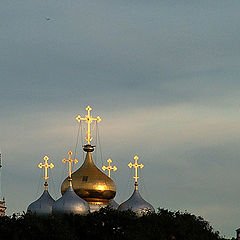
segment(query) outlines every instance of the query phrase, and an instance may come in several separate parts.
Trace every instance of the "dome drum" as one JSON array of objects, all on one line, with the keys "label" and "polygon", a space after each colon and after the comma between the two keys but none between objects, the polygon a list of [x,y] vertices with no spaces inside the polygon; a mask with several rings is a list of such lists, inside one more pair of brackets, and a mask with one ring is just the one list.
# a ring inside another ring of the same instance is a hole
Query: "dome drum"
[{"label": "dome drum", "polygon": [[90,211],[91,212],[98,211],[102,208],[109,206],[109,201],[108,203],[104,202],[87,202],[89,203]]}]

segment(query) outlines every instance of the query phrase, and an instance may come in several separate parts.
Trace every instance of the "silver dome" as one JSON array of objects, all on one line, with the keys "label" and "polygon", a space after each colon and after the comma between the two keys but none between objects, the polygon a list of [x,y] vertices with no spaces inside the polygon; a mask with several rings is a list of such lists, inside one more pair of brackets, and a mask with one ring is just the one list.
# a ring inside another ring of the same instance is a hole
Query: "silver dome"
[{"label": "silver dome", "polygon": [[54,203],[53,208],[53,214],[79,214],[84,215],[89,213],[90,209],[88,203],[84,200],[79,197],[74,191],[72,187],[73,186],[69,186],[67,190],[61,198],[60,198]]},{"label": "silver dome", "polygon": [[137,216],[141,216],[148,213],[154,213],[155,211],[152,205],[144,200],[141,196],[138,190],[136,189],[135,189],[131,197],[126,201],[121,204],[120,205],[118,208],[119,211],[122,211],[131,210],[137,214]]},{"label": "silver dome", "polygon": [[119,205],[113,198],[111,201],[110,199],[109,206],[113,209],[118,209]]},{"label": "silver dome", "polygon": [[44,191],[40,198],[35,201],[28,206],[27,211],[28,212],[35,214],[39,216],[44,216],[52,214],[52,207],[55,201],[50,195],[48,191],[49,190],[44,190]]}]

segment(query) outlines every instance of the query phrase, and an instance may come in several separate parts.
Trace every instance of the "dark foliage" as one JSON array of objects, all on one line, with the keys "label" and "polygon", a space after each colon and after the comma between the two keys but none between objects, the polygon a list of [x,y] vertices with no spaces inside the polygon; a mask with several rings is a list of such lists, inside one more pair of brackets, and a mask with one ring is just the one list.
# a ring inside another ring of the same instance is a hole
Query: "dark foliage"
[{"label": "dark foliage", "polygon": [[14,215],[10,217],[0,217],[0,239],[3,240],[33,240],[43,239],[46,240],[96,240],[94,239],[103,240],[155,240],[214,240],[226,240],[220,237],[218,232],[214,232],[211,226],[204,219],[185,212],[173,212],[160,208],[156,214],[149,214],[142,217],[138,217],[131,211],[120,212],[108,208],[104,208],[97,212],[91,213],[86,216],[74,215],[50,216],[47,218],[41,218],[34,215],[26,214],[18,216]]}]

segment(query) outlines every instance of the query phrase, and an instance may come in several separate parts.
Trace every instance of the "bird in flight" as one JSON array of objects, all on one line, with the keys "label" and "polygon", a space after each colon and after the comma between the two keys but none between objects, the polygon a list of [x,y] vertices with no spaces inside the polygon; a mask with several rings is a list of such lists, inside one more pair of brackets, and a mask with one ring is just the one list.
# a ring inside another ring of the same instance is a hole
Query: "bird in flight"
[{"label": "bird in flight", "polygon": [[50,19],[49,17],[45,17],[45,18],[48,22]]}]

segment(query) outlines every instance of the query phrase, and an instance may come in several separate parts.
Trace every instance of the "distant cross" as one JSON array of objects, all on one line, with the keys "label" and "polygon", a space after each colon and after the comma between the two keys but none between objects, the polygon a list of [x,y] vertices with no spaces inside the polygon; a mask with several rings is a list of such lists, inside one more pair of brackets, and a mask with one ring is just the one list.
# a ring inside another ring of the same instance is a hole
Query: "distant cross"
[{"label": "distant cross", "polygon": [[87,129],[86,133],[87,137],[85,137],[86,141],[87,141],[89,145],[92,140],[91,133],[91,123],[94,121],[98,122],[97,123],[101,121],[101,118],[98,116],[97,118],[93,118],[90,113],[90,111],[93,109],[89,106],[87,106],[86,109],[88,113],[85,117],[86,118],[82,118],[79,114],[76,118],[76,119],[79,123],[81,120],[85,120],[87,124]]},{"label": "distant cross", "polygon": [[41,168],[43,168],[44,166],[45,170],[45,175],[44,177],[45,181],[45,185],[44,183],[45,187],[45,190],[47,190],[48,183],[47,182],[48,177],[49,179],[48,172],[48,168],[53,168],[54,166],[54,164],[50,163],[49,165],[48,162],[49,158],[48,156],[44,156],[44,159],[45,163],[43,164],[44,163],[39,163],[38,167]]},{"label": "distant cross", "polygon": [[117,169],[117,167],[115,166],[111,166],[112,160],[110,158],[106,161],[109,163],[108,166],[104,166],[101,168],[105,171],[106,170],[108,170],[108,176],[111,177],[111,170],[116,171]]},{"label": "distant cross", "polygon": [[69,174],[69,178],[70,186],[72,186],[72,180],[71,176],[72,172],[71,167],[73,161],[75,164],[79,161],[76,159],[72,159],[71,157],[73,153],[71,152],[73,151],[69,151],[68,153],[69,157],[68,159],[62,159],[63,164],[64,163],[68,162],[69,166],[69,172],[68,172]]},{"label": "distant cross", "polygon": [[135,163],[134,164],[130,162],[128,165],[130,169],[131,168],[134,167],[135,169],[135,176],[133,177],[135,180],[135,186],[137,190],[138,184],[138,177],[139,179],[138,173],[138,169],[139,167],[142,168],[145,166],[142,164],[138,164],[138,159],[140,158],[136,155],[137,156],[134,156]]}]

